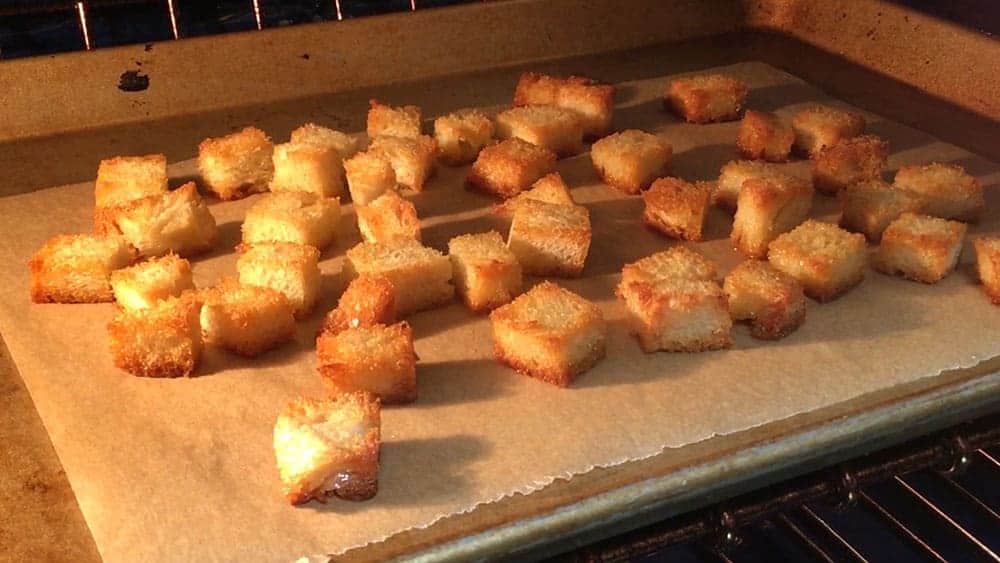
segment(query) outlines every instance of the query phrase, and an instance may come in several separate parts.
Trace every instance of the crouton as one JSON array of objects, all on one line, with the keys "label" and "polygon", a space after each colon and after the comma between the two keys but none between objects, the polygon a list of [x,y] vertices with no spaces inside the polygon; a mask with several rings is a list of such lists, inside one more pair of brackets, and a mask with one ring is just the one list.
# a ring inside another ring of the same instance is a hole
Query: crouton
[{"label": "crouton", "polygon": [[257,201],[247,210],[244,221],[241,227],[243,245],[251,245],[270,242],[289,242],[304,245],[308,245],[321,249],[326,248],[334,239],[341,214],[340,204],[338,198],[326,198],[303,192],[283,192],[267,194]]},{"label": "crouton", "polygon": [[411,138],[415,139],[421,136],[421,108],[411,105],[396,107],[383,104],[377,100],[373,99],[369,101],[370,108],[367,117],[367,135],[373,139],[379,136],[389,136]]},{"label": "crouton", "polygon": [[418,192],[423,190],[426,182],[434,173],[437,150],[437,144],[431,136],[420,136],[411,138],[382,136],[373,139],[370,146],[370,150],[383,153],[388,159],[394,171],[398,184]]},{"label": "crouton", "polygon": [[137,376],[144,377],[184,377],[192,375],[200,359],[202,347],[202,337],[199,318],[201,304],[194,292],[187,292],[179,297],[170,297],[150,303],[146,308],[121,308],[107,327],[111,353],[115,366]]},{"label": "crouton", "polygon": [[469,185],[487,193],[506,199],[516,195],[553,170],[557,157],[555,153],[545,148],[537,146],[518,138],[512,138],[485,147],[479,154],[471,168],[467,181]]},{"label": "crouton", "polygon": [[822,149],[834,145],[843,139],[847,139],[860,135],[863,131],[866,125],[864,117],[860,114],[846,110],[825,106],[815,106],[798,112],[793,116],[792,125],[795,132],[794,148],[801,154],[811,157],[817,156]]},{"label": "crouton", "polygon": [[143,156],[120,156],[100,161],[95,186],[95,234],[107,234],[115,232],[106,219],[109,215],[101,211],[110,208],[115,208],[146,197],[163,194],[168,190],[168,183],[165,154],[155,154]]},{"label": "crouton", "polygon": [[128,309],[143,309],[152,307],[156,302],[172,297],[180,296],[185,290],[194,289],[191,267],[188,261],[173,254],[169,254],[162,257],[151,259],[139,264],[111,272],[110,281],[116,302],[122,307]]},{"label": "crouton", "polygon": [[396,313],[399,317],[439,306],[451,300],[455,291],[451,284],[452,268],[448,258],[435,249],[424,247],[417,241],[410,239],[395,239],[384,243],[361,243],[346,252],[345,271],[349,280],[363,274],[384,276],[390,280],[394,289]]},{"label": "crouton", "polygon": [[690,183],[678,178],[670,177],[657,179],[643,195],[645,207],[642,217],[644,223],[667,236],[683,240],[700,241],[702,237],[702,229],[709,204],[712,188],[708,182]]},{"label": "crouton", "polygon": [[992,236],[977,237],[973,242],[976,258],[977,273],[987,295],[994,305],[1000,305],[1000,237]]},{"label": "crouton", "polygon": [[534,183],[531,188],[493,207],[494,213],[506,217],[511,217],[522,202],[528,199],[563,205],[576,205],[568,187],[558,172],[553,172],[543,177]]},{"label": "crouton", "polygon": [[345,177],[342,156],[335,147],[310,143],[290,143],[275,145],[273,155],[274,174],[269,185],[271,192],[288,192],[307,193],[319,197],[340,197],[346,195]]},{"label": "crouton", "polygon": [[322,502],[333,496],[348,500],[361,501],[372,497],[377,493],[380,449],[380,402],[375,396],[361,391],[324,399],[299,398],[287,405],[278,416],[274,429],[273,445],[283,493],[292,505],[303,504],[314,498]]},{"label": "crouton", "polygon": [[582,151],[583,128],[580,116],[576,112],[554,106],[541,105],[516,107],[500,112],[496,117],[496,132],[499,138],[506,139],[515,137],[550,150],[560,157],[572,156]]},{"label": "crouton", "polygon": [[775,268],[797,279],[803,286],[806,295],[820,302],[833,300],[863,281],[868,261],[868,252],[863,235],[850,233],[832,224],[809,219],[789,232],[779,236],[769,244],[768,260]]},{"label": "crouton", "polygon": [[690,123],[707,123],[733,120],[737,119],[744,104],[748,88],[743,81],[724,74],[704,74],[679,78],[671,80],[665,94],[664,105]]},{"label": "crouton", "polygon": [[903,166],[897,172],[893,181],[894,186],[915,195],[920,202],[920,212],[926,214],[946,219],[952,219],[969,222],[976,221],[985,209],[985,204],[983,188],[978,179],[968,174],[961,166],[953,164],[933,163],[921,166],[917,165]]},{"label": "crouton", "polygon": [[655,178],[666,173],[672,154],[672,146],[656,135],[632,128],[603,138],[594,143],[591,148],[591,160],[598,175],[607,184],[629,194],[635,194],[649,186]]},{"label": "crouton", "polygon": [[780,234],[790,230],[806,219],[812,204],[813,190],[811,183],[799,177],[788,175],[776,175],[765,178],[752,178],[744,181],[740,190],[730,238],[733,246],[748,257],[763,258],[767,253],[768,244]]},{"label": "crouton", "polygon": [[453,268],[453,277],[458,292],[469,309],[475,312],[480,312],[490,310],[508,302],[520,292],[522,281],[522,271],[515,255],[505,244],[499,233],[491,231],[485,233],[461,235],[451,239],[448,246],[449,257]]},{"label": "crouton", "polygon": [[753,178],[763,179],[775,177],[782,177],[786,174],[780,166],[768,162],[744,160],[734,160],[725,164],[720,170],[720,174],[712,195],[712,203],[731,212],[735,212],[741,187],[746,180]]},{"label": "crouton", "polygon": [[736,145],[742,156],[748,159],[761,159],[771,162],[784,162],[788,160],[795,137],[792,127],[783,123],[779,117],[772,113],[747,110],[741,122],[737,135]]},{"label": "crouton", "polygon": [[296,333],[295,320],[292,307],[284,294],[269,287],[242,285],[234,278],[226,278],[213,287],[201,292],[203,303],[200,320],[205,343],[245,356],[252,357],[274,348],[294,338]]},{"label": "crouton", "polygon": [[564,81],[558,77],[532,72],[524,72],[520,76],[514,92],[513,105],[518,107],[532,105],[555,105],[558,98],[559,90]]},{"label": "crouton", "polygon": [[525,200],[514,213],[508,237],[508,246],[517,258],[525,274],[541,276],[579,277],[582,273],[591,242],[592,233],[588,210],[584,206],[555,204],[534,200]]},{"label": "crouton", "polygon": [[199,145],[198,165],[203,181],[204,187],[223,200],[239,199],[253,193],[266,191],[274,171],[272,156],[273,152],[273,144],[264,132],[254,127],[248,127],[240,131],[221,137],[204,139]]},{"label": "crouton", "polygon": [[685,246],[675,246],[666,250],[658,252],[629,264],[623,267],[619,289],[636,282],[651,283],[662,280],[675,278],[708,281],[715,281],[718,275],[716,265],[703,255]]},{"label": "crouton", "polygon": [[491,119],[481,112],[473,109],[453,112],[434,120],[434,137],[438,145],[440,152],[439,158],[448,165],[460,165],[473,162],[481,151],[492,139],[495,128]]},{"label": "crouton", "polygon": [[771,340],[783,338],[797,329],[806,319],[806,305],[803,287],[795,278],[776,269],[767,262],[760,260],[747,260],[740,264],[727,275],[723,285],[727,298],[731,318],[736,321],[750,321],[750,335],[758,339]]},{"label": "crouton", "polygon": [[863,181],[880,179],[882,169],[886,164],[888,156],[888,143],[879,137],[872,135],[863,135],[841,140],[820,150],[812,160],[812,167],[815,186],[820,192],[830,195],[834,195],[848,186]]},{"label": "crouton", "polygon": [[199,194],[193,182],[189,182],[175,190],[134,201],[117,209],[111,222],[130,244],[136,248],[143,257],[161,256],[171,252],[184,256],[191,256],[211,249],[217,237],[217,226],[213,215]]},{"label": "crouton", "polygon": [[132,264],[137,259],[137,252],[124,238],[116,235],[103,236],[91,235],[59,235],[49,240],[36,252],[28,263],[31,274],[31,300],[36,303],[84,303],[111,302],[114,297],[109,278],[112,272]]},{"label": "crouton", "polygon": [[397,186],[396,174],[388,157],[383,153],[376,151],[365,151],[357,154],[344,163],[349,190],[352,201],[359,206],[366,205],[384,193],[396,190]]},{"label": "crouton", "polygon": [[588,78],[577,76],[562,78],[527,72],[522,74],[516,87],[513,102],[514,106],[551,105],[574,111],[580,116],[584,137],[595,138],[608,134],[613,117],[615,88],[611,85],[599,83]]},{"label": "crouton", "polygon": [[850,231],[863,233],[869,240],[878,241],[886,227],[903,213],[909,211],[918,211],[919,199],[911,193],[893,186],[879,179],[859,182],[848,186],[839,192],[842,209],[840,226]]},{"label": "crouton", "polygon": [[296,318],[304,318],[312,311],[320,295],[321,283],[320,271],[318,266],[319,252],[315,247],[285,242],[255,244],[245,248],[237,261],[237,267],[240,285],[245,285],[267,287],[280,292],[285,296],[292,308]]},{"label": "crouton", "polygon": [[908,279],[930,284],[938,282],[954,270],[959,258],[967,228],[964,223],[906,212],[895,220],[885,229],[879,247],[872,257],[872,265],[876,270],[889,275],[899,274]]},{"label": "crouton", "polygon": [[296,145],[311,145],[334,148],[344,160],[349,158],[358,152],[362,147],[361,139],[352,135],[311,123],[307,123],[292,131],[290,137],[290,143]]},{"label": "crouton", "polygon": [[546,280],[510,302],[494,310],[490,315],[494,341],[494,352],[497,360],[527,375],[561,387],[568,387],[578,375],[589,369],[606,356],[607,327],[602,312],[596,305],[572,292]]},{"label": "crouton", "polygon": [[379,397],[384,404],[400,404],[414,402],[417,398],[416,359],[411,328],[405,321],[388,326],[379,324],[371,326],[350,327],[336,334],[321,334],[316,341],[316,345],[319,373],[335,395],[357,391],[367,391]]},{"label": "crouton", "polygon": [[387,276],[362,274],[350,282],[338,301],[338,305],[326,315],[320,333],[334,334],[353,327],[368,327],[378,324],[392,324],[396,322],[395,293],[391,280]]},{"label": "crouton", "polygon": [[355,209],[357,216],[359,229],[363,239],[368,242],[386,242],[396,238],[408,238],[421,241],[420,221],[413,203],[400,197],[397,193],[390,191],[380,196],[366,206],[360,206]]}]

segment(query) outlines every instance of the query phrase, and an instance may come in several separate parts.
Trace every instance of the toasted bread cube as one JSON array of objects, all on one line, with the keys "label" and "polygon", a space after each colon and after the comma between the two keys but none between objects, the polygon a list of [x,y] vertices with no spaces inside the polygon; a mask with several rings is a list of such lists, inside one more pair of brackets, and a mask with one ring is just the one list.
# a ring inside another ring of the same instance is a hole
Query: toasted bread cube
[{"label": "toasted bread cube", "polygon": [[607,328],[602,312],[596,305],[574,293],[546,280],[490,314],[494,343],[495,358],[500,361],[527,375],[561,387],[568,387],[578,375],[591,368],[606,355]]},{"label": "toasted bread cube", "polygon": [[170,297],[150,303],[146,308],[120,308],[115,317],[107,326],[111,353],[115,366],[136,376],[145,377],[184,377],[192,375],[200,359],[203,344],[199,316],[201,302],[194,292],[189,291],[178,297]]},{"label": "toasted bread cube", "polygon": [[230,200],[239,199],[253,193],[266,191],[274,171],[273,158],[273,144],[264,132],[254,127],[246,127],[241,131],[221,137],[204,139],[199,145],[198,166],[206,189],[213,193],[222,200]]},{"label": "toasted bread cube", "polygon": [[973,242],[976,258],[977,273],[987,295],[994,305],[1000,305],[1000,237],[992,236],[988,237],[984,236],[976,238]]},{"label": "toasted bread cube", "polygon": [[343,162],[340,152],[335,147],[306,143],[290,143],[275,145],[273,155],[274,173],[269,186],[272,192],[289,192],[306,193],[320,197],[338,197],[346,195],[346,191]]},{"label": "toasted bread cube", "polygon": [[459,165],[473,162],[483,148],[489,144],[493,137],[495,128],[491,119],[481,112],[473,109],[457,111],[435,119],[434,124],[434,137],[439,147],[441,160],[450,165]]},{"label": "toasted bread cube", "polygon": [[806,302],[803,287],[796,279],[776,269],[767,262],[760,260],[747,260],[737,266],[726,276],[723,287],[727,297],[730,316],[735,321],[750,321],[750,335],[756,338],[767,340],[780,339],[794,331],[804,323],[806,314]]},{"label": "toasted bread cube", "polygon": [[526,200],[533,200],[565,205],[576,205],[568,187],[558,172],[551,172],[534,183],[531,188],[493,207],[494,213],[506,217],[511,217],[522,202]]},{"label": "toasted bread cube", "polygon": [[656,135],[635,129],[629,129],[604,137],[593,144],[591,148],[591,160],[598,175],[607,184],[629,194],[635,194],[648,187],[655,178],[666,173],[672,156],[672,146],[667,142]]},{"label": "toasted bread cube", "polygon": [[106,219],[109,215],[101,211],[110,208],[115,208],[146,197],[163,194],[168,190],[168,183],[165,154],[155,154],[143,156],[120,156],[100,161],[95,186],[95,234],[106,234],[115,232],[113,226]]},{"label": "toasted bread cube", "polygon": [[394,289],[396,314],[400,317],[441,305],[452,299],[455,290],[451,284],[452,272],[450,261],[437,250],[423,246],[418,241],[410,239],[395,239],[384,243],[361,243],[347,251],[345,270],[349,279],[365,274],[382,275],[390,280]]},{"label": "toasted bread cube", "polygon": [[159,301],[172,297],[180,296],[185,290],[194,289],[193,279],[190,262],[173,254],[151,259],[136,265],[112,272],[110,281],[116,302],[122,307],[128,309],[140,309],[151,308]]},{"label": "toasted bread cube", "polygon": [[297,399],[285,406],[274,425],[273,445],[283,493],[292,505],[303,504],[314,498],[324,503],[331,496],[357,501],[368,499],[376,494],[378,486],[380,439],[380,402],[375,396],[360,391],[325,399]]},{"label": "toasted bread cube", "polygon": [[500,112],[496,117],[496,133],[500,139],[518,138],[553,151],[558,157],[565,157],[577,154],[583,150],[583,128],[580,116],[576,112],[555,106],[541,105],[516,107]]},{"label": "toasted bread cube", "polygon": [[420,221],[413,203],[401,197],[396,192],[390,191],[380,196],[366,206],[359,206],[355,209],[362,238],[367,242],[386,242],[396,238],[408,238],[421,241]]},{"label": "toasted bread cube", "polygon": [[378,324],[392,324],[396,322],[395,291],[391,281],[387,276],[363,274],[351,281],[340,298],[337,306],[326,315],[320,333],[335,334],[352,327],[368,327]]},{"label": "toasted bread cube", "polygon": [[730,332],[732,322],[727,307],[726,296],[717,282],[684,278],[671,278],[648,282],[636,282],[621,286],[618,293],[629,312],[630,332],[636,336],[643,351],[647,353],[658,351],[685,352],[698,352],[726,348],[731,345]]},{"label": "toasted bread cube", "polygon": [[28,263],[31,274],[31,300],[36,303],[84,303],[111,302],[114,297],[109,278],[112,272],[131,264],[137,259],[137,252],[124,238],[116,235],[103,236],[93,235],[59,235],[49,240],[36,252]]},{"label": "toasted bread cube", "polygon": [[341,214],[340,204],[337,198],[318,197],[310,193],[302,192],[283,192],[267,194],[248,208],[241,228],[243,245],[251,245],[270,242],[289,242],[302,245],[308,245],[321,249],[326,247],[333,241]]},{"label": "toasted bread cube", "polygon": [[667,236],[683,240],[700,241],[702,237],[702,228],[709,205],[712,188],[710,184],[705,182],[690,183],[678,178],[670,177],[657,179],[643,196],[645,206],[642,218],[646,224]]},{"label": "toasted bread cube", "polygon": [[560,89],[564,82],[563,78],[532,72],[524,72],[520,76],[514,92],[513,101],[513,106],[544,105],[556,105]]},{"label": "toasted bread cube", "polygon": [[435,172],[435,162],[437,151],[437,144],[431,136],[420,136],[413,138],[383,136],[373,139],[370,146],[371,150],[383,153],[388,159],[394,171],[398,184],[418,192],[423,190],[427,179]]},{"label": "toasted bread cube", "polygon": [[978,179],[968,174],[961,166],[953,164],[934,163],[921,166],[917,165],[903,166],[897,172],[894,179],[894,186],[914,194],[920,200],[920,212],[945,219],[954,219],[962,221],[976,221],[985,209],[985,202],[983,188]]},{"label": "toasted bread cube", "polygon": [[878,241],[887,226],[904,212],[917,210],[919,206],[919,199],[911,193],[893,186],[879,179],[856,182],[839,192],[842,209],[840,226],[850,231],[863,233],[869,240]]},{"label": "toasted bread cube", "polygon": [[140,199],[118,208],[114,213],[113,223],[117,229],[142,256],[161,256],[171,252],[184,256],[190,256],[211,249],[217,237],[217,227],[214,217],[191,181],[177,189],[157,196]]},{"label": "toasted bread cube", "polygon": [[203,304],[200,319],[204,339],[206,343],[248,357],[256,356],[294,338],[296,331],[293,309],[288,300],[280,291],[266,287],[240,284],[235,278],[226,278],[214,287],[202,291]]},{"label": "toasted bread cube", "polygon": [[515,255],[505,244],[499,233],[492,231],[484,233],[461,235],[449,240],[449,257],[453,267],[453,276],[458,292],[469,309],[476,312],[491,310],[510,301],[520,292],[522,281],[522,271]]},{"label": "toasted bread cube", "polygon": [[892,222],[885,230],[879,247],[872,257],[872,265],[876,270],[889,275],[899,274],[908,279],[925,283],[936,283],[953,271],[958,261],[967,227],[964,223],[906,212]]},{"label": "toasted bread cube", "polygon": [[743,81],[724,74],[702,74],[674,79],[669,83],[664,100],[666,106],[690,123],[707,123],[733,120],[737,119],[744,104],[748,88]]},{"label": "toasted bread cube", "polygon": [[763,178],[782,177],[786,175],[778,165],[766,162],[746,160],[734,160],[727,163],[721,168],[719,177],[712,195],[712,201],[715,205],[735,213],[741,187],[745,181],[752,178]]},{"label": "toasted bread cube", "polygon": [[516,195],[553,170],[557,157],[555,153],[545,148],[537,146],[518,138],[512,138],[485,147],[479,154],[471,169],[467,180],[468,184],[485,192],[506,199]]},{"label": "toasted bread cube", "polygon": [[752,110],[747,110],[740,124],[737,136],[736,145],[743,157],[752,160],[761,159],[771,162],[784,162],[788,160],[795,137],[792,127],[783,123],[778,116],[772,113]]},{"label": "toasted bread cube", "polygon": [[552,105],[575,111],[580,117],[584,134],[588,138],[598,137],[608,134],[613,117],[615,88],[611,85],[602,84],[588,78],[577,76],[562,78],[541,74],[527,72],[522,74],[516,87],[513,102],[514,106]]},{"label": "toasted bread cube", "polygon": [[369,101],[370,108],[367,117],[367,135],[373,139],[379,136],[388,136],[412,138],[417,138],[421,136],[421,108],[411,105],[396,107],[383,104],[377,100],[373,99]]},{"label": "toasted bread cube", "polygon": [[411,328],[405,321],[388,326],[380,325],[352,327],[335,334],[321,334],[317,339],[316,344],[319,373],[335,395],[356,391],[367,391],[379,397],[384,404],[400,404],[414,402],[417,398],[416,359]]},{"label": "toasted bread cube", "polygon": [[822,149],[833,146],[843,139],[847,139],[860,135],[864,130],[866,123],[863,116],[855,112],[827,106],[815,106],[798,112],[793,116],[792,125],[795,132],[794,148],[801,154],[811,157],[816,157]]},{"label": "toasted bread cube", "polygon": [[307,123],[292,131],[290,137],[290,143],[294,145],[310,145],[334,148],[340,155],[344,159],[350,158],[360,150],[362,145],[361,139],[346,133],[311,123]]},{"label": "toasted bread cube", "polygon": [[789,231],[807,218],[813,200],[813,188],[807,180],[791,175],[775,175],[767,178],[753,178],[745,180],[740,191],[730,239],[735,248],[748,257],[761,258],[766,256],[769,243],[782,233]]},{"label": "toasted bread cube", "polygon": [[812,161],[813,176],[816,188],[822,193],[833,195],[851,185],[859,182],[880,179],[882,169],[886,164],[888,156],[888,143],[879,137],[872,135],[863,135],[841,140],[835,144],[821,149]]},{"label": "toasted bread cube", "polygon": [[789,232],[781,235],[769,244],[768,261],[777,269],[797,279],[803,286],[806,295],[820,302],[833,300],[852,288],[863,280],[868,261],[868,253],[864,236],[850,233],[832,224],[809,219]]},{"label": "toasted bread cube", "polygon": [[592,233],[588,210],[582,206],[570,206],[526,199],[514,212],[508,239],[508,246],[517,258],[525,274],[541,276],[578,277],[582,274],[591,241]]},{"label": "toasted bread cube", "polygon": [[357,205],[361,206],[366,205],[384,193],[396,190],[397,186],[396,174],[388,157],[380,151],[366,151],[357,154],[344,163],[351,199]]},{"label": "toasted bread cube", "polygon": [[321,283],[320,271],[318,266],[319,252],[315,247],[286,242],[255,244],[245,248],[237,261],[237,267],[240,285],[268,287],[282,293],[292,307],[295,318],[304,318],[312,311],[320,295]]},{"label": "toasted bread cube", "polygon": [[717,279],[717,269],[715,264],[703,255],[685,246],[676,246],[665,250],[661,251],[624,266],[622,272],[622,278],[619,285],[619,290],[627,285],[639,282],[648,284],[663,280],[676,278],[706,281],[713,281]]}]

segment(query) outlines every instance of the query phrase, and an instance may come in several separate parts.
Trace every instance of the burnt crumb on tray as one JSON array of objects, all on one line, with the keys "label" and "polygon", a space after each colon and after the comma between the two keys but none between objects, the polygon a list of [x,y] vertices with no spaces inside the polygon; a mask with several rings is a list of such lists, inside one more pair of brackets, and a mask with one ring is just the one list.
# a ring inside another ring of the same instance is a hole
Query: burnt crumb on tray
[{"label": "burnt crumb on tray", "polygon": [[149,86],[150,80],[148,75],[141,74],[138,70],[131,70],[122,73],[119,80],[118,89],[127,92],[137,92],[146,90]]}]

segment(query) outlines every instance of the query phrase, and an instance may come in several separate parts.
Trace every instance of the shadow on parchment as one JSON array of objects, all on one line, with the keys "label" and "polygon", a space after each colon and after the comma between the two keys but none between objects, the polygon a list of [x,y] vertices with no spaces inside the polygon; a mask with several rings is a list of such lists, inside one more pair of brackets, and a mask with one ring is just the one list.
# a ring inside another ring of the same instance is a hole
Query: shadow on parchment
[{"label": "shadow on parchment", "polygon": [[486,213],[479,216],[451,221],[441,222],[422,228],[422,239],[424,245],[446,252],[449,240],[460,235],[481,233],[493,230],[497,231],[501,236],[505,237],[509,226],[507,221],[491,213]]},{"label": "shadow on parchment", "polygon": [[705,145],[695,147],[674,155],[671,162],[671,175],[690,181],[713,181],[718,179],[722,166],[728,162],[740,158],[734,143]]},{"label": "shadow on parchment", "polygon": [[419,397],[415,404],[415,408],[454,404],[463,404],[489,400],[510,394],[510,386],[515,375],[507,368],[492,359],[475,359],[425,363],[417,363],[417,377],[419,384]]},{"label": "shadow on parchment", "polygon": [[209,259],[234,253],[236,246],[242,241],[241,221],[230,221],[217,225],[217,236],[212,249],[208,252],[191,257],[190,261],[195,263],[201,260]]},{"label": "shadow on parchment", "polygon": [[650,132],[652,125],[661,126],[668,123],[681,121],[677,116],[665,109],[661,97],[649,100],[628,106],[616,108],[613,123],[614,129],[619,131],[627,129],[639,129]]},{"label": "shadow on parchment", "polygon": [[807,84],[796,82],[751,89],[747,94],[745,105],[747,109],[772,112],[792,105],[815,101],[820,90]]}]

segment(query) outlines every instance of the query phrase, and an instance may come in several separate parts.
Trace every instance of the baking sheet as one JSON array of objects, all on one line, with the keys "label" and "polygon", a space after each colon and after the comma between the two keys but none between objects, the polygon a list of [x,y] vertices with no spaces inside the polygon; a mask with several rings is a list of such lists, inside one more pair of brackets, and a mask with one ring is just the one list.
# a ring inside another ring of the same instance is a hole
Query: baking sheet
[{"label": "baking sheet", "polygon": [[[624,328],[622,307],[611,296],[621,265],[673,244],[638,223],[642,203],[600,185],[585,154],[559,162],[558,168],[592,215],[594,239],[584,278],[562,283],[601,304],[610,325],[608,358],[565,391],[518,375],[492,361],[489,322],[457,304],[411,317],[416,339],[420,399],[414,405],[384,409],[381,492],[370,502],[289,507],[280,495],[271,446],[271,426],[282,405],[296,395],[322,393],[312,351],[314,330],[342,287],[339,272],[344,250],[358,241],[349,207],[336,246],[323,254],[328,294],[318,313],[300,326],[297,342],[250,361],[209,350],[195,379],[161,381],[135,378],[112,368],[103,328],[112,315],[112,305],[30,305],[25,260],[48,238],[57,233],[88,231],[91,219],[92,183],[61,187],[0,199],[0,259],[9,266],[0,273],[0,328],[48,430],[104,560],[288,560],[304,554],[337,553],[515,493],[525,493],[598,466],[609,466],[820,408],[1000,354],[1000,308],[990,306],[972,276],[969,244],[958,272],[933,287],[871,273],[861,286],[829,305],[810,303],[806,325],[788,338],[771,344],[750,339],[744,326],[735,328],[732,350],[697,354],[642,354]],[[736,124],[685,125],[659,109],[666,78],[621,83],[616,128],[639,127],[659,132],[675,145],[674,174],[691,179],[712,179],[732,154]],[[506,226],[487,213],[492,200],[463,190],[464,168],[442,168],[425,193],[414,195],[428,244],[443,250],[450,236]],[[969,233],[1000,233],[997,216],[999,166],[906,127],[869,115],[870,129],[891,142],[890,168],[931,160],[958,161],[987,185],[989,216]],[[824,99],[822,93],[765,64],[747,63],[725,68],[752,85],[748,107],[790,113],[807,101]],[[203,286],[235,271],[231,248],[238,242],[240,220],[253,199],[211,205],[222,230],[217,251],[195,261],[196,282]],[[740,260],[728,245],[729,218],[713,209],[700,249],[728,270]],[[196,173],[193,161],[170,166],[174,185]],[[837,210],[833,200],[817,196],[815,215],[827,217]]]}]

